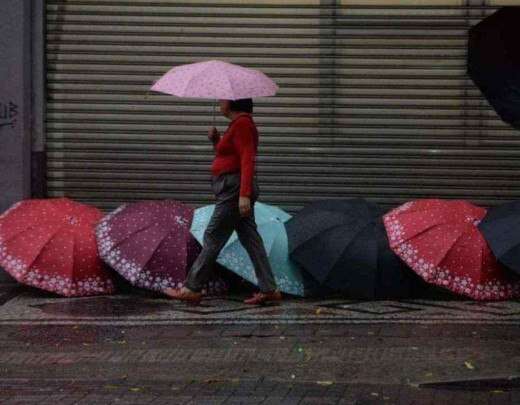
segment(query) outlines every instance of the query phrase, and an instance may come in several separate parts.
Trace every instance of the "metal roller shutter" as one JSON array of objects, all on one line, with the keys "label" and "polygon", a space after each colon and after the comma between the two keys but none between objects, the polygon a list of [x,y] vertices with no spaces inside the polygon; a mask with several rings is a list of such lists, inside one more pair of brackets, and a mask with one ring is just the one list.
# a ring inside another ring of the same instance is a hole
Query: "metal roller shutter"
[{"label": "metal roller shutter", "polygon": [[[210,59],[220,59],[260,69],[275,79],[281,88],[278,97],[256,100],[255,115],[262,137],[258,167],[263,201],[277,204],[292,211],[317,198],[362,196],[389,206],[420,197],[464,198],[487,206],[520,197],[520,134],[501,122],[465,73],[467,28],[495,10],[483,1],[392,1],[350,1],[206,1],[144,0],[47,0],[48,105],[47,110],[48,195],[67,196],[108,209],[134,200],[171,198],[198,205],[211,202],[208,180],[212,151],[205,137],[211,121],[212,103],[146,93],[149,86],[172,65]],[[223,130],[227,122],[219,117],[216,125]]]}]

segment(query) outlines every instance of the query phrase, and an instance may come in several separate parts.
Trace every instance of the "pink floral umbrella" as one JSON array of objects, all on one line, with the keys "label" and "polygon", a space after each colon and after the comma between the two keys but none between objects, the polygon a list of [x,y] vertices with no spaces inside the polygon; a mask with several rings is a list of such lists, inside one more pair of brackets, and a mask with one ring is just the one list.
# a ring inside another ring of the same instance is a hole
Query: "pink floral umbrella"
[{"label": "pink floral umbrella", "polygon": [[94,232],[97,223],[104,215],[99,209],[64,198],[54,199],[32,199],[18,202],[0,216],[0,265],[19,282],[64,296],[72,297],[114,293],[114,284],[110,273],[99,257]]},{"label": "pink floral umbrella", "polygon": [[[278,87],[275,82],[260,71],[217,60],[211,60],[178,66],[171,69],[151,86],[151,90],[181,97],[194,98],[235,100],[239,99],[272,96],[276,94]],[[215,102],[213,108],[213,125],[215,122]]]},{"label": "pink floral umbrella", "polygon": [[409,202],[391,211],[383,217],[391,247],[414,271],[428,282],[444,287],[454,292],[479,300],[497,300],[514,298],[520,296],[520,278],[508,273],[506,269],[499,265],[477,226],[486,213],[485,209],[460,200],[448,201],[436,199],[427,199]]},{"label": "pink floral umbrella", "polygon": [[[193,217],[194,210],[190,207],[172,200],[144,201],[121,206],[103,218],[98,225],[96,231],[99,253],[102,259],[133,285],[144,288],[161,292],[167,288],[177,288],[183,285],[187,271],[200,252],[200,246],[190,233],[190,228]],[[209,282],[205,289],[207,294],[218,294],[224,292],[227,288],[226,284],[221,280],[216,279]]]},{"label": "pink floral umbrella", "polygon": [[270,96],[275,95],[278,89],[276,83],[260,71],[217,60],[212,60],[173,67],[152,86],[151,90],[181,97],[201,98],[235,100],[239,99]]}]

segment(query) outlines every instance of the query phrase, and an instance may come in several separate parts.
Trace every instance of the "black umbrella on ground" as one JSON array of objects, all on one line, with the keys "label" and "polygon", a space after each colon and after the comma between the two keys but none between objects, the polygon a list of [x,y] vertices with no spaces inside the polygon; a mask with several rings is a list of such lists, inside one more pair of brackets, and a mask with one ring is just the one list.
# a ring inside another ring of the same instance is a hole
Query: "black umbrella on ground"
[{"label": "black umbrella on ground", "polygon": [[478,227],[481,231],[497,259],[503,264],[520,275],[520,201],[514,201],[490,209]]},{"label": "black umbrella on ground", "polygon": [[306,206],[286,223],[289,242],[290,258],[298,264],[324,286],[344,292],[352,298],[363,299],[379,299],[407,297],[411,295],[416,278],[390,249],[381,217],[383,212],[378,206],[362,199],[352,199],[348,200],[325,200],[316,202]]},{"label": "black umbrella on ground", "polygon": [[520,129],[520,48],[518,44],[520,36],[520,7],[504,7],[471,28],[469,33],[468,50],[468,74],[472,79],[501,118],[501,119],[515,127]]}]

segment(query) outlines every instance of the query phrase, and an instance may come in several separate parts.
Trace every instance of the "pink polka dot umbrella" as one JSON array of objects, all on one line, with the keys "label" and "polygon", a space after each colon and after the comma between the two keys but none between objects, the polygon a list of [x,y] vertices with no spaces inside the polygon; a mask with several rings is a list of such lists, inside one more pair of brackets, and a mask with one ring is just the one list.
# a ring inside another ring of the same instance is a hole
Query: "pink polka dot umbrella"
[{"label": "pink polka dot umbrella", "polygon": [[262,72],[226,62],[215,60],[211,60],[173,67],[152,86],[151,90],[181,97],[194,98],[234,100],[248,98],[274,96],[278,89],[276,83]]},{"label": "pink polka dot umbrella", "polygon": [[446,201],[435,199],[426,199],[409,202],[389,212],[383,218],[391,247],[409,266],[413,270],[428,282],[448,289],[454,292],[479,300],[497,300],[514,298],[520,296],[520,279],[509,274],[506,269],[499,265],[477,226],[486,214],[485,209],[460,200]]},{"label": "pink polka dot umbrella", "polygon": [[65,296],[83,296],[112,293],[114,289],[113,280],[99,257],[93,228],[103,216],[102,212],[96,208],[75,202],[65,198],[57,199],[25,200],[14,205],[0,216],[0,265],[19,282]]},{"label": "pink polka dot umbrella", "polygon": [[[182,287],[188,270],[200,252],[201,247],[191,234],[190,229],[194,212],[193,208],[178,202],[170,200],[160,200],[158,201],[143,201],[121,206],[103,218],[97,227],[96,234],[100,255],[103,260],[133,285],[143,288],[160,292],[167,288],[175,288]],[[221,279],[214,279],[208,283],[204,292],[208,294],[217,294],[222,293],[227,289],[227,285]]]}]

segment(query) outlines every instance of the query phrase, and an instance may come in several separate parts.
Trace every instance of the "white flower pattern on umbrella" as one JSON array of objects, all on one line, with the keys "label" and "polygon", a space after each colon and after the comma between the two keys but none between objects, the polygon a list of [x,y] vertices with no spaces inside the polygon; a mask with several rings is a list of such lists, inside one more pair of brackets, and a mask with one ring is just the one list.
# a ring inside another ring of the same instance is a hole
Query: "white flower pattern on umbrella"
[{"label": "white flower pattern on umbrella", "polygon": [[[189,233],[189,228],[193,213],[192,209],[177,202],[165,200],[166,201],[147,201],[121,206],[104,217],[97,227],[96,234],[100,255],[106,263],[132,284],[139,287],[161,292],[167,288],[179,288],[183,286],[190,259],[194,259],[200,249]],[[223,294],[227,289],[227,285],[223,280],[217,279],[208,284],[203,290],[203,294]],[[127,236],[121,239],[121,232],[127,232]]]},{"label": "white flower pattern on umbrella", "polygon": [[178,66],[171,69],[151,86],[151,90],[181,97],[233,100],[247,98],[272,96],[276,94],[278,86],[262,72],[226,62],[215,60],[211,60]]},{"label": "white flower pattern on umbrella", "polygon": [[[465,203],[465,207],[460,207],[462,211],[470,211],[471,215],[466,213],[440,221],[446,232],[435,234],[435,220],[442,217],[442,208],[463,203],[456,201],[426,200],[419,200],[414,202],[409,202],[393,210],[384,216],[384,221],[391,247],[408,265],[412,269],[429,283],[448,288],[453,292],[465,295],[478,300],[497,300],[513,298],[520,296],[520,281],[509,277],[492,256],[489,247],[476,227],[485,214],[485,209]],[[450,258],[448,265],[443,264],[449,252],[443,258],[441,262],[433,262],[431,258],[436,257],[436,248],[454,245],[463,240],[469,246],[482,255],[481,268],[476,269],[462,258],[458,259]],[[432,239],[428,241],[428,232],[432,234]],[[404,217],[415,213],[414,217],[410,216]],[[417,238],[423,238],[419,243]]]},{"label": "white flower pattern on umbrella", "polygon": [[[288,253],[288,245],[287,236],[284,224],[291,216],[279,208],[256,202],[254,207],[256,220],[259,232],[263,240],[278,288],[285,293],[301,296],[305,295],[304,281],[300,269],[290,261]],[[224,246],[217,259],[219,263],[253,284],[258,283],[253,264],[249,256],[239,241],[237,234],[235,231]],[[203,241],[204,233],[214,209],[213,204],[196,210],[190,231],[199,241]]]},{"label": "white flower pattern on umbrella", "polygon": [[[94,236],[94,226],[102,214],[99,210],[67,199],[54,199],[38,200],[23,200],[13,205],[0,216],[0,264],[19,282],[65,296],[83,296],[112,293],[114,289],[113,281],[98,256]],[[75,242],[74,251],[78,256],[64,256],[55,246],[47,247],[46,242],[52,243],[61,238],[70,239],[73,234]],[[9,244],[16,238],[22,249],[15,251],[15,247]],[[72,267],[68,267],[66,257],[72,260]],[[63,237],[59,236],[64,232],[69,232]]]}]

